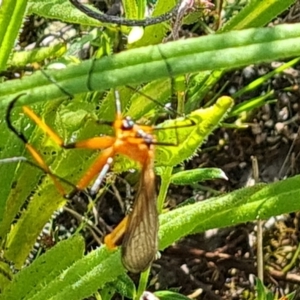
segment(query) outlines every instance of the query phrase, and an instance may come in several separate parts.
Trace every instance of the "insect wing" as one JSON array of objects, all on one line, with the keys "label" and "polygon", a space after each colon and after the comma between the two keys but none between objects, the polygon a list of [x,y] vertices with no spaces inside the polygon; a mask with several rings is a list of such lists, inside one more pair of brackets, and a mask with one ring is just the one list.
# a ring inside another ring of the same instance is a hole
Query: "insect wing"
[{"label": "insect wing", "polygon": [[146,270],[155,258],[157,250],[158,242],[157,234],[158,232],[158,214],[156,204],[155,179],[153,168],[153,161],[152,157],[147,164],[143,168],[139,185],[139,187],[132,213],[130,214],[122,245],[122,261],[125,268],[134,273],[138,273]]}]

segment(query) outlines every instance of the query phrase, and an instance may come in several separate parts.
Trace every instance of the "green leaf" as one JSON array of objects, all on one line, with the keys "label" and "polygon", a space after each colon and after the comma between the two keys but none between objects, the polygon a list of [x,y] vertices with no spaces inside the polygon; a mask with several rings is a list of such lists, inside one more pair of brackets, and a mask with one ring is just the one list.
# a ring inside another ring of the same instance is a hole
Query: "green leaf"
[{"label": "green leaf", "polygon": [[137,1],[131,1],[125,0],[123,5],[125,14],[127,19],[140,19],[139,14],[140,13],[139,8],[137,4]]},{"label": "green leaf", "polygon": [[1,2],[0,17],[0,43],[1,47],[0,52],[0,71],[7,69],[7,62],[12,49],[21,27],[27,4],[27,0],[11,0],[9,1],[5,1]]},{"label": "green leaf", "polygon": [[42,300],[46,299],[51,300],[59,300],[64,299],[81,300],[86,297],[90,296],[105,284],[114,280],[125,272],[125,271],[121,263],[120,255],[120,251],[109,252],[105,247],[100,247],[76,262],[53,280],[47,286],[43,286],[41,290],[31,297],[25,300]]},{"label": "green leaf", "polygon": [[189,234],[198,232],[202,232],[207,229],[224,227],[259,219],[266,219],[270,217],[299,210],[300,205],[298,201],[300,194],[299,184],[300,176],[296,176],[280,182],[274,183],[266,186],[262,184],[236,191],[229,194],[194,204],[184,206],[164,214],[160,215],[160,249],[164,249],[180,238]]},{"label": "green leaf", "polygon": [[42,0],[30,0],[28,7],[28,14],[35,14],[47,18],[54,19],[58,19],[64,22],[74,23],[83,25],[96,26],[102,26],[101,22],[89,17],[81,12],[72,5],[69,1],[61,0],[54,0],[50,2],[46,2]]},{"label": "green leaf", "polygon": [[116,281],[110,284],[113,286],[114,286],[116,291],[124,297],[131,299],[133,299],[136,294],[136,288],[134,283],[130,277],[126,274],[121,274],[123,275],[118,276],[117,281]]},{"label": "green leaf", "polygon": [[202,202],[198,202],[194,204],[184,206],[164,214],[160,215],[160,229],[159,233],[160,239],[160,243],[159,250],[165,249],[165,248],[182,237],[194,232],[201,232],[208,229],[238,224],[240,222],[232,216],[233,208],[237,209],[253,195],[258,191],[262,189],[263,185],[259,185],[248,189],[244,189],[233,192],[227,195],[214,198]]},{"label": "green leaf", "polygon": [[287,9],[287,8],[297,1],[293,0],[284,0],[286,1],[278,0],[267,0],[263,1],[259,0],[248,1],[248,4],[236,15],[228,22],[224,26],[221,30],[222,32],[234,29],[235,30],[264,26],[274,18]]},{"label": "green leaf", "polygon": [[[58,19],[64,22],[71,23],[75,23],[83,25],[94,26],[98,26],[114,27],[116,26],[108,23],[110,22],[104,23],[100,22],[93,18],[88,17],[87,15],[80,11],[72,5],[69,1],[61,0],[55,0],[51,2],[51,5],[47,5],[43,0],[30,0],[29,12],[30,14],[34,13],[38,15],[42,16],[46,18],[51,18]],[[145,5],[145,1],[139,0],[138,5],[134,5],[129,1],[125,2],[126,20],[128,20],[128,15],[137,16],[134,20],[139,19],[138,16],[144,18]],[[169,0],[168,2],[164,0],[159,2],[165,3],[163,12],[160,14],[166,13],[169,2],[175,1],[173,0]],[[93,10],[99,14],[102,13],[94,7],[90,5],[85,5],[91,10]],[[174,8],[174,5],[170,9]]]},{"label": "green leaf", "polygon": [[66,51],[67,49],[65,44],[58,44],[52,46],[41,48],[34,49],[30,51],[27,51],[15,52],[12,57],[8,62],[9,67],[10,66],[17,67],[25,66],[25,65],[30,63],[39,62],[47,58],[55,57],[59,57],[63,55]]},{"label": "green leaf", "polygon": [[268,103],[276,102],[278,100],[274,99],[268,99],[273,96],[274,96],[274,92],[272,91],[269,92],[256,98],[253,98],[247,101],[242,102],[239,104],[233,107],[229,114],[229,117],[236,116],[237,116],[244,112],[250,112],[257,108],[258,108]]},{"label": "green leaf", "polygon": [[16,267],[20,268],[24,263],[35,242],[37,237],[42,230],[46,223],[51,217],[54,211],[65,204],[66,200],[59,196],[51,180],[50,185],[48,181],[48,189],[44,188],[42,196],[36,193],[31,200],[26,211],[24,211],[19,219],[10,232],[7,238],[5,256],[7,260],[13,261]]},{"label": "green leaf", "polygon": [[[141,46],[155,45],[162,42],[163,39],[170,30],[166,23],[159,23],[152,26],[149,26],[144,29],[144,32],[143,37],[136,42],[128,46],[129,49],[143,47]],[[160,15],[169,10],[176,5],[177,1],[175,0],[158,0],[153,11],[153,16],[157,16]]]},{"label": "green leaf", "polygon": [[261,280],[258,278],[256,278],[256,286],[257,296],[257,300],[266,300],[266,289],[263,284]]},{"label": "green leaf", "polygon": [[[19,211],[24,204],[24,202],[30,194],[35,188],[37,183],[40,179],[43,174],[35,168],[25,164],[26,163],[19,163],[19,167],[16,174],[12,173],[12,175],[15,175],[12,179],[12,183],[10,185],[5,179],[3,186],[5,188],[10,189],[9,193],[6,198],[2,198],[2,216],[0,224],[0,236],[1,240],[5,238],[8,233],[11,229],[11,225],[14,221]],[[9,164],[13,167],[17,166],[17,162]],[[2,168],[0,163],[0,169],[2,170],[5,168]],[[25,253],[26,258],[29,252]],[[29,250],[30,252],[32,245]],[[30,178],[30,180],[27,179]]]},{"label": "green leaf", "polygon": [[236,99],[236,98],[241,96],[246,93],[254,90],[258,88],[263,84],[276,75],[281,73],[288,68],[292,67],[300,61],[300,57],[293,59],[290,61],[281,65],[277,68],[274,70],[264,75],[253,81],[252,82],[241,89],[233,95],[233,98]]},{"label": "green leaf", "polygon": [[[7,174],[3,176],[1,181],[2,185],[1,189],[0,206],[0,239],[3,240],[6,236],[11,227],[12,222],[15,220],[17,214],[27,198],[29,194],[33,191],[35,186],[42,174],[41,172],[37,172],[36,168],[29,166],[24,163],[0,163],[0,170],[1,174]],[[7,128],[7,124],[3,121],[0,126],[2,130],[1,132],[0,147],[2,149],[1,154],[1,158],[7,158],[17,156],[27,155],[27,152],[24,148],[24,144]],[[31,125],[26,129],[26,135],[31,142],[35,143],[40,137]],[[19,111],[17,110],[12,112],[11,117],[16,127],[21,127],[24,123],[24,118],[15,119],[19,116]],[[1,120],[5,120],[5,112],[1,111]],[[39,107],[36,107],[37,111],[39,112]]]},{"label": "green leaf", "polygon": [[61,275],[64,270],[69,267],[79,259],[82,258],[84,250],[84,245],[83,238],[79,236],[75,236],[59,243],[54,247],[38,258],[29,266],[23,269],[15,275],[11,283],[6,288],[0,296],[0,299],[7,299],[14,300],[25,299],[30,299],[51,283],[56,277]]},{"label": "green leaf", "polygon": [[[202,143],[226,115],[233,104],[233,100],[229,97],[221,97],[216,103],[215,105],[205,109],[200,109],[193,112],[186,118],[184,118],[167,121],[157,126],[157,135],[158,145],[155,150],[155,158],[157,166],[174,166],[193,156],[195,152]],[[159,141],[169,145],[165,146],[160,146]]]},{"label": "green leaf", "polygon": [[159,298],[157,299],[164,300],[187,300],[191,299],[187,297],[178,293],[170,291],[158,291],[153,294]]},{"label": "green leaf", "polygon": [[22,92],[28,93],[17,103],[21,105],[56,99],[66,95],[61,89],[57,88],[57,84],[72,95],[87,92],[91,90],[96,91],[103,90],[108,88],[131,84],[137,84],[161,78],[167,78],[188,72],[226,68],[231,68],[258,62],[267,61],[299,55],[300,51],[300,24],[282,25],[271,28],[253,29],[208,36],[192,39],[172,42],[158,46],[150,46],[123,52],[119,54],[101,58],[95,61],[91,60],[85,61],[78,65],[71,65],[59,72],[55,70],[47,72],[57,83],[50,82],[42,73],[38,72],[29,77],[2,83],[0,89],[0,109],[5,108],[11,100]]},{"label": "green leaf", "polygon": [[182,171],[172,175],[171,179],[171,183],[178,185],[186,185],[204,181],[207,180],[219,179],[223,179],[227,180],[228,179],[225,174],[221,169],[215,168],[199,168],[191,170],[183,171]]},{"label": "green leaf", "polygon": [[1,261],[0,262],[0,291],[2,291],[9,286],[13,277],[13,274],[9,264],[5,262]]},{"label": "green leaf", "polygon": [[[1,229],[2,221],[5,217],[9,217],[10,221],[8,227],[9,229],[11,222],[15,216],[13,212],[11,216],[7,211],[7,209],[11,210],[13,202],[10,203],[10,207],[5,204],[11,191],[15,184],[19,182],[18,177],[16,174],[18,166],[18,163],[0,163],[0,174],[4,174],[6,175],[1,177],[1,186],[0,209],[0,239],[7,233],[4,229],[4,235]],[[0,152],[1,158],[9,158],[15,156],[21,156],[26,152],[22,143],[17,143],[14,135],[7,129],[7,125],[4,121],[0,122],[1,137],[0,142]],[[1,120],[5,119],[0,111],[1,115]]]}]

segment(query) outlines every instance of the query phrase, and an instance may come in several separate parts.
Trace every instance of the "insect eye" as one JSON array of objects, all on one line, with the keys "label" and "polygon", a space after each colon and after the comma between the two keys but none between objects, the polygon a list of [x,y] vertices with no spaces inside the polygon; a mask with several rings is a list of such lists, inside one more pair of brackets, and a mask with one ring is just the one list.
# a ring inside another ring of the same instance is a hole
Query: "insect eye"
[{"label": "insect eye", "polygon": [[131,118],[127,116],[127,117],[123,119],[122,124],[122,130],[129,130],[133,129],[133,128],[135,124],[133,120]]}]

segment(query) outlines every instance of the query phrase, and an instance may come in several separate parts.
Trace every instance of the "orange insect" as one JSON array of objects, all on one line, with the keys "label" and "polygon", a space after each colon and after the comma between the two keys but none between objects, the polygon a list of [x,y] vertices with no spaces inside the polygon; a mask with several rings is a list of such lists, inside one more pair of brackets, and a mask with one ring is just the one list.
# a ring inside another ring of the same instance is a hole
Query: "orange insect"
[{"label": "orange insect", "polygon": [[79,191],[86,189],[89,184],[96,178],[91,189],[91,193],[96,193],[112,162],[115,155],[120,154],[124,155],[138,162],[142,167],[138,191],[133,209],[129,216],[126,216],[113,232],[105,237],[105,243],[110,248],[114,248],[120,241],[123,235],[122,250],[122,261],[125,268],[132,272],[137,273],[146,270],[154,259],[157,251],[158,214],[156,204],[155,179],[153,167],[154,153],[153,146],[156,142],[153,133],[153,127],[149,126],[142,126],[135,124],[131,118],[122,116],[119,95],[115,91],[116,107],[116,118],[112,125],[115,132],[115,136],[105,136],[95,137],[81,141],[65,144],[62,139],[27,106],[22,107],[23,112],[31,119],[57,144],[63,148],[68,149],[76,149],[81,148],[102,150],[92,165],[86,172],[69,194],[66,194],[58,179],[59,177],[53,174],[38,151],[31,145],[23,134],[17,131],[10,119],[11,111],[17,101],[23,94],[19,96],[11,102],[8,108],[6,118],[8,126],[25,144],[27,149],[35,160],[40,168],[50,175],[59,191],[64,197],[69,199],[76,195]]},{"label": "orange insect", "polygon": [[146,270],[155,258],[158,246],[157,244],[158,221],[158,214],[156,205],[155,178],[153,167],[153,150],[151,145],[145,162],[142,166],[138,191],[136,197],[132,212],[129,216],[125,217],[121,223],[117,226],[113,232],[105,237],[105,243],[109,248],[113,248],[120,241],[125,228],[125,233],[123,238],[121,252],[122,250],[122,261],[124,266],[130,271],[134,273],[138,273]]}]

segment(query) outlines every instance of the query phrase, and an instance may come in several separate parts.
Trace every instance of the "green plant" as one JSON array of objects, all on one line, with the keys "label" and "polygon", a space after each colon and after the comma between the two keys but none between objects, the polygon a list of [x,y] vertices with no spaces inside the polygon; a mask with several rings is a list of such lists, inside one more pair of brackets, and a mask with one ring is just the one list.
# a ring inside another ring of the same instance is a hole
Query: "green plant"
[{"label": "green plant", "polygon": [[271,294],[273,293],[269,291],[268,290],[258,278],[256,281],[257,300],[293,300],[296,293],[297,292],[294,292],[279,298],[277,294],[275,295]]},{"label": "green plant", "polygon": [[[112,93],[102,94],[103,89],[118,88],[126,111],[134,120],[146,115],[152,117],[158,109],[156,105],[125,85],[142,86],[140,90],[154,98],[163,105],[168,102],[171,91],[170,77],[179,77],[184,74],[192,74],[189,85],[177,88],[184,90],[189,97],[185,104],[178,96],[178,107],[196,123],[197,127],[179,126],[187,120],[172,120],[158,126],[163,127],[179,127],[177,135],[172,137],[171,144],[178,137],[178,147],[157,147],[156,171],[163,178],[157,204],[162,209],[169,184],[173,181],[189,184],[202,177],[200,170],[173,175],[173,167],[191,157],[207,136],[228,116],[237,118],[242,112],[249,111],[273,99],[273,94],[235,106],[230,112],[233,102],[229,97],[218,98],[201,110],[195,109],[202,105],[207,94],[227,70],[250,64],[297,56],[300,52],[300,24],[276,26],[272,28],[261,28],[295,1],[273,1],[267,6],[261,1],[253,1],[222,27],[218,34],[161,44],[168,29],[164,23],[145,28],[143,37],[120,54],[105,56],[113,51],[116,27],[106,24],[107,32],[92,32],[78,41],[73,41],[68,51],[64,42],[46,49],[41,48],[28,52],[11,54],[15,39],[19,31],[26,6],[26,1],[17,1],[16,5],[2,5],[0,12],[0,38],[2,46],[0,52],[0,69],[5,70],[10,66],[20,66],[48,59],[52,62],[64,62],[65,68],[61,70],[47,70],[46,74],[38,72],[21,80],[8,80],[0,85],[0,106],[1,158],[25,155],[24,147],[7,128],[4,119],[8,103],[20,93],[26,94],[17,104],[22,105],[36,104],[36,111],[68,141],[75,134],[77,140],[102,133],[107,133],[106,129],[99,128],[96,119],[113,120],[114,113]],[[119,251],[109,253],[104,246],[83,256],[84,243],[78,235],[68,240],[62,242],[15,275],[8,269],[6,264],[0,265],[2,299],[81,299],[101,290],[102,299],[110,299],[111,292],[119,291],[124,296],[138,299],[147,284],[147,274],[142,275],[138,293],[121,264]],[[160,251],[184,236],[211,228],[221,227],[298,210],[299,188],[299,176],[269,185],[259,185],[209,199],[204,202],[187,205],[160,215]],[[65,204],[65,200],[59,197],[50,180],[28,165],[7,164],[1,163],[0,168],[1,180],[0,237],[6,260],[12,261],[16,268],[21,268],[39,233],[54,211]],[[40,149],[54,173],[75,183],[94,158],[91,152],[79,153],[75,151],[64,152],[47,142]],[[50,3],[35,0],[28,3],[28,12],[86,26],[98,26],[99,22],[89,18],[74,9],[68,1],[57,0]],[[91,59],[86,61],[71,60],[72,49],[80,48],[89,42],[98,43],[98,60]],[[32,144],[39,145],[44,137],[38,129],[30,127],[26,132]],[[158,15],[173,6],[175,1],[158,1]],[[123,161],[116,164],[115,171],[121,172],[132,167],[131,163]],[[15,113],[15,123],[22,128],[28,127],[29,121],[21,118]],[[38,190],[31,198],[25,210],[21,210],[24,202],[38,185]],[[206,171],[204,177],[215,178],[224,176],[217,170],[217,174],[209,175]],[[158,140],[165,140],[166,129],[158,132]],[[72,101],[66,101],[66,93],[76,96]],[[252,87],[238,92],[237,97],[250,90]],[[296,63],[296,59],[284,65],[286,68]],[[264,79],[254,85],[262,85]],[[131,31],[125,27],[126,34]],[[80,167],[73,162],[80,162]],[[179,158],[173,161],[170,157]]]}]

